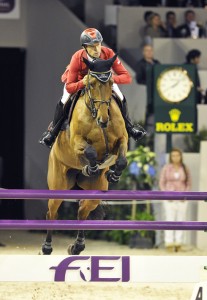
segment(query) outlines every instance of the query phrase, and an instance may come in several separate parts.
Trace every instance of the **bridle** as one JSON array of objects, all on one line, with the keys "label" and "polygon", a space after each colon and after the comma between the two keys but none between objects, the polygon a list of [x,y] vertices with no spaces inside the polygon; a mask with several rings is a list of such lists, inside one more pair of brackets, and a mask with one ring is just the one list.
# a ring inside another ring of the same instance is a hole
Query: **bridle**
[{"label": "bridle", "polygon": [[[110,105],[112,97],[111,96],[108,100],[100,99],[94,99],[91,94],[91,85],[89,82],[89,77],[90,75],[94,77],[100,82],[104,83],[106,82],[110,79],[112,75],[111,71],[103,72],[98,72],[90,71],[90,69],[88,73],[87,84],[85,88],[85,103],[87,107],[90,111],[93,118],[95,119],[97,116],[98,111],[100,108],[102,104],[106,104],[109,110]],[[86,100],[86,95],[88,95],[89,101],[89,105]],[[95,104],[98,103],[99,103],[98,107],[96,109]]]}]

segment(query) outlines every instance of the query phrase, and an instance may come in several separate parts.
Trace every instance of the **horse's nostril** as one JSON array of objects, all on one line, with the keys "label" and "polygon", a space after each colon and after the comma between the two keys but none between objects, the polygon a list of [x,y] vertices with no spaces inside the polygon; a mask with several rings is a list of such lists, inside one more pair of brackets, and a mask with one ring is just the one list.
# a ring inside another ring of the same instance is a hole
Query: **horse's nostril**
[{"label": "horse's nostril", "polygon": [[98,118],[97,121],[97,125],[101,127],[102,128],[106,128],[108,124],[108,120],[105,122],[101,121],[101,118]]},{"label": "horse's nostril", "polygon": [[108,124],[108,121],[104,122],[99,122],[101,128],[106,128]]}]

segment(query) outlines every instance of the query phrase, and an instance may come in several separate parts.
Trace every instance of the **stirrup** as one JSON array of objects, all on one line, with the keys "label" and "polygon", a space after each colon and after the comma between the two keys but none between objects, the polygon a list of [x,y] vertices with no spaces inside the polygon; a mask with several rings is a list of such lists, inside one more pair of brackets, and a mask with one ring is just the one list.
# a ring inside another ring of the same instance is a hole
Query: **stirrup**
[{"label": "stirrup", "polygon": [[56,136],[52,134],[52,127],[51,129],[46,131],[47,132],[44,132],[42,136],[38,142],[42,145],[46,146],[51,149],[54,142],[55,142]]},{"label": "stirrup", "polygon": [[147,133],[146,131],[141,125],[137,124],[135,126],[131,124],[131,127],[130,124],[127,128],[128,133],[130,137],[131,137],[136,141],[138,141],[145,137],[145,136]]}]

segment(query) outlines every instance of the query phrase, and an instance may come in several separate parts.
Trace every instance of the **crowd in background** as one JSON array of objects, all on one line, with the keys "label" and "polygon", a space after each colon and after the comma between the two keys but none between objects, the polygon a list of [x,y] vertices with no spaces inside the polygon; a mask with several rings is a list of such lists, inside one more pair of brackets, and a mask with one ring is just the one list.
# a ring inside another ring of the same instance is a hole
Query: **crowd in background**
[{"label": "crowd in background", "polygon": [[[162,63],[154,57],[153,46],[153,38],[192,38],[192,39],[207,38],[207,29],[206,25],[201,23],[193,8],[207,8],[207,1],[203,0],[176,0],[178,1],[164,0],[118,0],[113,3],[119,5],[133,6],[154,7],[162,6],[171,8],[165,13],[165,20],[162,20],[160,14],[152,10],[147,10],[143,16],[144,22],[143,28],[139,31],[142,37],[142,55],[137,64],[133,67],[136,73],[136,80],[138,84],[146,85],[147,89],[147,93],[150,93],[150,83],[152,83],[153,69],[154,65]],[[161,191],[190,191],[192,187],[191,176],[190,172],[183,160],[182,150],[175,148],[169,152],[169,162],[162,167],[159,179],[159,187]],[[187,217],[187,201],[163,201],[159,214],[161,213],[164,221],[186,221]],[[185,60],[182,64],[189,64],[195,66],[195,73],[196,99],[196,104],[206,103],[206,93],[201,86],[198,69],[202,53],[199,49],[191,49],[185,53]],[[160,247],[164,242],[164,247],[169,250],[179,251],[185,243],[185,236],[183,231],[174,231],[165,231],[163,239],[160,237],[160,233],[156,235],[155,246]],[[148,130],[153,119],[153,103],[147,103],[147,111],[145,127]],[[183,22],[178,23],[176,13],[173,9],[175,7],[185,7],[183,14]],[[156,212],[154,212],[156,219]]]},{"label": "crowd in background", "polygon": [[169,11],[166,13],[165,22],[162,21],[160,15],[151,11],[147,11],[144,15],[144,20],[146,24],[143,29],[144,43],[152,43],[152,38],[161,38],[165,37],[170,38],[201,38],[206,37],[206,30],[203,25],[198,22],[196,18],[196,14],[193,10],[189,10],[185,11],[184,16],[184,23],[177,26],[176,13],[173,11]]},{"label": "crowd in background", "polygon": [[206,7],[207,5],[207,1],[205,0],[114,0],[114,4],[118,5],[135,6],[142,6],[146,7],[155,6],[174,7],[195,7],[199,8]]}]

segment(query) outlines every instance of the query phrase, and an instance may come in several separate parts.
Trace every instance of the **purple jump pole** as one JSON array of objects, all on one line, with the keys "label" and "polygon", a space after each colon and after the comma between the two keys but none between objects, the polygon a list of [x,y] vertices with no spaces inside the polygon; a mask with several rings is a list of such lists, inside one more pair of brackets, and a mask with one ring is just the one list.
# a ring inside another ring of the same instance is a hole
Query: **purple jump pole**
[{"label": "purple jump pole", "polygon": [[106,191],[92,190],[36,190],[14,189],[0,189],[0,199],[40,199],[38,200],[47,199],[86,199],[119,200],[207,200],[207,192],[172,192],[150,191],[142,191],[120,190],[121,191],[115,190]]},{"label": "purple jump pole", "polygon": [[106,221],[90,220],[79,221],[81,220],[42,220],[0,220],[0,229],[15,230],[27,230],[31,229],[36,230],[127,230],[125,229],[134,230],[197,230],[195,231],[202,230],[202,231],[207,230],[207,222],[192,222],[194,221],[187,222],[172,222],[150,221],[114,221],[110,220]]}]

